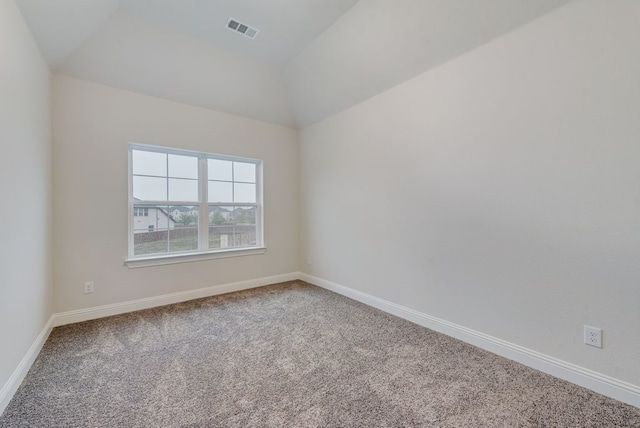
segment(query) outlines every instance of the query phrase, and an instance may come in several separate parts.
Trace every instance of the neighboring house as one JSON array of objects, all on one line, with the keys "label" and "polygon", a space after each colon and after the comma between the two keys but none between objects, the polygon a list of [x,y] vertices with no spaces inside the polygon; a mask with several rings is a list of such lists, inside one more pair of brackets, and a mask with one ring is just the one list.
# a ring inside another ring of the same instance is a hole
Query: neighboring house
[{"label": "neighboring house", "polygon": [[224,210],[220,210],[222,211],[218,211],[224,220],[227,221],[233,220],[233,217],[231,216],[231,212]]},{"label": "neighboring house", "polygon": [[189,215],[198,215],[198,210],[194,210],[193,207],[187,206],[179,206],[175,207],[170,207],[170,216],[175,220],[173,221],[179,222],[182,216],[186,214]]},{"label": "neighboring house", "polygon": [[171,215],[161,208],[153,207],[134,207],[134,233],[141,233],[173,229],[175,228],[175,221]]},{"label": "neighboring house", "polygon": [[221,221],[228,221],[233,220],[232,212],[227,209],[222,207],[217,206],[212,208],[210,215],[212,215],[216,217],[221,219]]}]

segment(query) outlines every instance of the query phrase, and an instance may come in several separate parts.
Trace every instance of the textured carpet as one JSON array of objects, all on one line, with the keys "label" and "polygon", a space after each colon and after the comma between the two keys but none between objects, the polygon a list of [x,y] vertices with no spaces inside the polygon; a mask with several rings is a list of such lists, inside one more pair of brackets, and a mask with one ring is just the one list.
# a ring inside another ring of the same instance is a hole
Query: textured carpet
[{"label": "textured carpet", "polygon": [[38,358],[1,418],[0,427],[266,427],[270,426],[329,427],[640,427],[640,410],[560,380],[303,282],[298,281],[55,328]]}]

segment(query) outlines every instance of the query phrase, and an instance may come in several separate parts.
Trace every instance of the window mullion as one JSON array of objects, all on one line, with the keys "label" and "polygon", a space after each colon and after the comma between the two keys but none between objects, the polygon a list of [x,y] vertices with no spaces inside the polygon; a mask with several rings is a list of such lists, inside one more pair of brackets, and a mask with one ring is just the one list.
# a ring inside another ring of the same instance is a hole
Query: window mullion
[{"label": "window mullion", "polygon": [[[169,187],[169,163],[168,154],[165,153],[166,171],[166,196],[168,202],[170,200]],[[171,253],[171,233],[169,225],[169,221],[167,218],[167,253]],[[169,206],[167,201],[167,205],[166,207],[167,211],[169,210]]]},{"label": "window mullion", "polygon": [[128,221],[128,249],[129,259],[135,256],[134,247],[135,243],[134,238],[134,219],[133,210],[134,206],[133,187],[133,156],[131,147],[129,147],[128,152]]},{"label": "window mullion", "polygon": [[236,236],[236,217],[235,194],[235,162],[231,162],[232,170],[232,179],[231,183],[232,189],[232,200],[233,204],[232,207],[233,211],[232,212],[234,220],[233,221],[232,232],[233,230],[232,237],[232,246],[235,246]]},{"label": "window mullion", "polygon": [[198,175],[199,179],[199,229],[199,246],[198,244],[199,251],[206,251],[209,245],[208,208],[207,200],[208,196],[208,183],[207,160],[205,156],[200,156],[199,161]]}]

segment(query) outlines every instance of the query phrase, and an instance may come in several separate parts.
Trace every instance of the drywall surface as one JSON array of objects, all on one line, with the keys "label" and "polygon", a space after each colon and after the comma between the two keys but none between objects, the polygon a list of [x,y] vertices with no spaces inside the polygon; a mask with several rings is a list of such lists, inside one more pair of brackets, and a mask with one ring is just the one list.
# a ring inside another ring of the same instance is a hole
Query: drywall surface
[{"label": "drywall surface", "polygon": [[0,355],[0,389],[5,384],[45,325],[52,314],[52,287],[50,254],[51,232],[51,155],[50,114],[50,72],[13,0],[0,0],[0,141],[2,145],[0,160],[0,197],[2,201],[0,237],[0,341],[2,345]]},{"label": "drywall surface", "polygon": [[284,71],[291,101],[298,126],[303,127],[315,123],[488,42],[567,3],[572,0],[485,0],[479,1],[457,0],[369,0],[358,2],[333,25],[287,64]]},{"label": "drywall surface", "polygon": [[133,91],[201,107],[286,126],[294,126],[294,120],[287,96],[284,79],[280,68],[225,49],[151,21],[125,9],[119,9],[107,22],[94,33],[55,70],[60,73]]},{"label": "drywall surface", "polygon": [[92,34],[95,29],[103,25],[109,17],[113,15],[119,6],[120,0],[93,0],[89,2],[70,0],[45,1],[37,0],[15,0],[36,41],[41,48],[41,52],[52,69],[59,65]]},{"label": "drywall surface", "polygon": [[[296,130],[142,95],[57,74],[54,78],[54,215],[54,255],[55,311],[60,312],[126,301],[297,271],[298,228],[297,173],[298,147]],[[123,266],[127,254],[128,142],[153,144],[186,149],[263,159],[264,163],[265,238],[267,249],[265,254],[134,269]],[[95,294],[83,294],[83,281],[95,281]]]},{"label": "drywall surface", "polygon": [[[326,120],[301,131],[301,265],[305,272],[640,386],[640,119],[640,49],[640,4],[632,0],[607,1],[587,0],[570,4],[507,35]],[[584,346],[582,334],[584,324],[604,329],[604,349]]]}]

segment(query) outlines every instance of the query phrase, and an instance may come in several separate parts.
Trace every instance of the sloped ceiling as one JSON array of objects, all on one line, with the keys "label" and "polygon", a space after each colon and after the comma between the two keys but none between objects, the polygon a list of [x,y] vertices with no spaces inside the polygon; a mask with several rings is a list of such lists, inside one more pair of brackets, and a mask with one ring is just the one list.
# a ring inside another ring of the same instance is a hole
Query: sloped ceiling
[{"label": "sloped ceiling", "polygon": [[[43,53],[53,71],[134,91],[281,125],[301,128],[321,120],[523,25],[573,0],[209,0],[16,0]],[[225,26],[229,16],[260,29],[260,34],[252,40],[227,30]]]},{"label": "sloped ceiling", "polygon": [[[171,0],[120,0],[121,5],[126,7],[144,17],[172,27],[176,30],[199,38],[213,44],[273,65],[282,66],[307,46],[355,4],[358,0]],[[227,30],[225,26],[230,16],[260,30],[259,36],[252,42]]]},{"label": "sloped ceiling", "polygon": [[332,26],[286,66],[285,75],[297,124],[302,127],[312,124],[377,94],[421,73],[474,49],[571,1],[565,0],[361,0]]},{"label": "sloped ceiling", "polygon": [[280,68],[207,42],[144,18],[126,9],[120,9],[67,59],[56,70],[61,73],[137,92],[273,123],[292,127],[296,125],[286,93],[284,78]]},{"label": "sloped ceiling", "polygon": [[20,0],[16,2],[37,42],[45,59],[53,69],[60,64],[91,35],[115,12],[119,5],[117,0],[57,0],[53,1],[39,0]]}]

